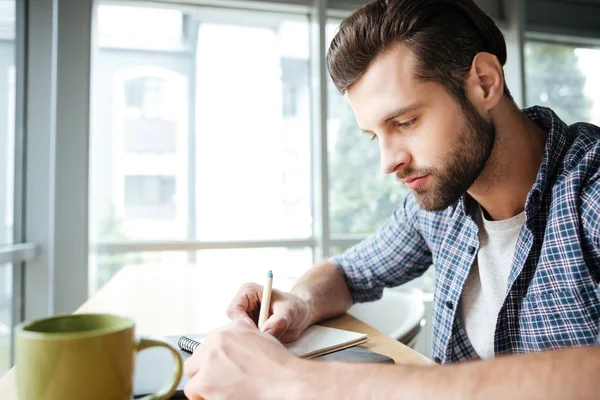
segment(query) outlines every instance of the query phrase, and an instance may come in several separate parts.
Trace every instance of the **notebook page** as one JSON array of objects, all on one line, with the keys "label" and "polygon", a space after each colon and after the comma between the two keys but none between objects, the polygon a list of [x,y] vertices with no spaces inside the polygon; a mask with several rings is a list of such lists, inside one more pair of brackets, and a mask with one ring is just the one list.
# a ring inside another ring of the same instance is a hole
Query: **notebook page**
[{"label": "notebook page", "polygon": [[323,326],[313,325],[303,332],[299,338],[294,342],[286,344],[286,348],[299,357],[309,358],[335,351],[355,345],[366,342],[368,338],[367,334],[348,331]]},{"label": "notebook page", "polygon": [[[368,338],[367,334],[337,329],[323,326],[313,325],[304,331],[298,339],[294,342],[286,344],[285,347],[297,356],[305,358],[311,358],[356,345],[366,342]],[[206,336],[203,334],[190,334],[185,336],[202,344]],[[175,346],[180,336],[169,337]]]}]

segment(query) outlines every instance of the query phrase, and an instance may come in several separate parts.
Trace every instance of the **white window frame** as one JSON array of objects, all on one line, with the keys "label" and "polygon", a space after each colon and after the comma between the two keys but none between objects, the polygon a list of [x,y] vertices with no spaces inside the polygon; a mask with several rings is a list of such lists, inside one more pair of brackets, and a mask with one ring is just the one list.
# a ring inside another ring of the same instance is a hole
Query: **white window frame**
[{"label": "white window frame", "polygon": [[[24,317],[25,292],[23,288],[26,264],[35,259],[39,252],[39,245],[28,241],[25,230],[25,223],[26,207],[24,206],[26,190],[25,188],[26,172],[25,108],[26,100],[25,86],[26,76],[23,72],[26,62],[25,46],[26,38],[26,7],[24,2],[16,1],[15,18],[15,32],[10,32],[10,36],[5,38],[14,40],[15,56],[14,63],[15,67],[10,72],[10,79],[14,79],[14,98],[8,99],[11,103],[9,119],[9,127],[7,134],[12,136],[14,147],[14,153],[9,155],[6,161],[13,165],[8,165],[9,182],[13,184],[13,204],[11,208],[7,209],[8,217],[12,219],[12,244],[0,245],[0,267],[4,268],[9,265],[12,267],[12,290],[11,325],[14,326],[22,321]],[[10,364],[14,365],[14,346],[10,348]]]},{"label": "white window frame", "polygon": [[[194,252],[198,250],[268,247],[311,247],[316,260],[328,256],[333,247],[349,247],[365,238],[360,235],[332,235],[330,231],[327,138],[327,73],[325,65],[325,29],[328,19],[343,17],[362,0],[350,1],[348,10],[330,10],[327,0],[286,0],[274,1],[236,0],[167,0],[150,2],[134,1],[113,2],[119,4],[178,7],[184,10],[197,10],[199,5],[306,15],[311,17],[311,83],[312,101],[311,158],[313,229],[313,237],[282,240],[215,242],[189,240],[116,243],[118,242],[88,243],[89,193],[89,173],[90,80],[94,54],[95,0],[50,0],[42,2],[26,0],[28,34],[26,61],[26,123],[28,134],[26,157],[28,163],[24,171],[26,193],[31,193],[24,202],[25,226],[24,240],[41,245],[40,255],[28,263],[24,284],[26,297],[24,317],[28,319],[73,311],[89,297],[89,255],[93,253],[109,253],[155,251],[181,251]],[[508,54],[516,72],[507,78],[517,101],[524,97],[516,88],[523,88],[522,51],[516,48]],[[518,7],[519,0],[504,0],[516,13],[503,24],[503,30],[520,39],[523,35],[523,7]]]}]

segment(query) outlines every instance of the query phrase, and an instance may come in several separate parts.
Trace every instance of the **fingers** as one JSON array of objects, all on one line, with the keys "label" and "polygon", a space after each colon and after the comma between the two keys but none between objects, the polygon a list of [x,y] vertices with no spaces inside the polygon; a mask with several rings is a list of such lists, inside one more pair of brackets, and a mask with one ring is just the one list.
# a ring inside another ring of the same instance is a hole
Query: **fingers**
[{"label": "fingers", "polygon": [[[257,326],[263,287],[255,283],[246,283],[240,287],[236,295],[227,308],[227,316],[233,321],[241,321],[256,328]],[[262,331],[267,333],[278,339],[285,338],[286,342],[294,340],[298,337],[299,332],[292,332],[286,335],[286,333],[294,321],[293,315],[297,314],[293,311],[293,302],[291,302],[280,292],[273,290],[271,301],[271,312],[273,313],[261,328]]]},{"label": "fingers", "polygon": [[[227,308],[227,316],[232,320],[246,319],[247,318],[252,321],[258,318],[257,312],[259,311],[260,298],[262,291],[262,286],[254,283],[246,283],[240,287],[236,295]],[[254,321],[255,325],[258,321]]]},{"label": "fingers", "polygon": [[197,347],[192,356],[185,361],[183,365],[183,372],[186,376],[190,377],[196,374],[200,368],[200,366],[202,363],[203,359],[201,354],[206,347],[203,343]]},{"label": "fingers", "polygon": [[191,357],[185,361],[183,365],[183,372],[185,376],[190,377],[194,376],[198,371],[199,369],[198,363],[197,363],[195,358]]},{"label": "fingers", "polygon": [[232,322],[239,322],[240,324],[240,326],[246,326],[253,329],[257,329],[257,324],[250,318],[246,316],[245,318],[240,318]]},{"label": "fingers", "polygon": [[265,323],[262,327],[262,331],[271,335],[275,337],[275,338],[279,338],[286,332],[288,328],[290,323],[289,319],[285,316],[281,315],[272,315]]},{"label": "fingers", "polygon": [[204,399],[199,393],[203,392],[203,388],[200,384],[200,381],[196,379],[192,379],[187,382],[187,383],[184,388],[184,393],[187,399],[192,400],[204,400]]},{"label": "fingers", "polygon": [[[285,349],[275,338],[260,333],[253,323],[247,319],[233,321],[221,328],[211,332],[207,335],[204,341],[184,364],[184,372],[189,378],[183,391],[188,399],[239,398],[246,384],[241,383],[255,380],[250,371],[255,365],[257,354],[271,354],[274,345],[281,346],[275,349],[275,355]],[[257,376],[262,376],[263,372],[253,372]],[[284,355],[291,357],[285,351]],[[270,369],[272,363],[267,365]],[[274,324],[280,325],[281,321]]]},{"label": "fingers", "polygon": [[[250,316],[247,310],[242,307],[244,306],[236,305],[234,306],[228,307],[227,312],[228,317],[233,321],[242,321],[251,325],[256,328],[258,323],[252,318]],[[251,311],[250,314],[254,314]]]},{"label": "fingers", "polygon": [[211,346],[219,345],[219,338],[222,338],[226,334],[233,332],[241,332],[248,329],[257,330],[257,328],[253,321],[247,317],[244,319],[236,320],[221,328],[210,332],[205,338],[204,342],[199,346],[197,347],[192,356],[185,361],[183,367],[184,374],[189,377],[196,375],[206,361],[207,352]]},{"label": "fingers", "polygon": [[302,332],[302,330],[300,329],[288,329],[284,334],[279,337],[280,342],[284,343],[284,344],[293,342],[297,340]]}]

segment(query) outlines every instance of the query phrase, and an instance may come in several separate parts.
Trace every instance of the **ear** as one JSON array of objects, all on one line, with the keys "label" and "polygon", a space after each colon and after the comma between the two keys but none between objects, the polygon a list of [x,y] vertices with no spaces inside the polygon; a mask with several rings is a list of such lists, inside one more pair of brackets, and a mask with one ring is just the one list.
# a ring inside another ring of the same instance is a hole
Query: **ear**
[{"label": "ear", "polygon": [[488,112],[498,104],[502,98],[504,93],[504,79],[502,67],[499,62],[496,56],[489,53],[481,52],[474,57],[468,76],[466,84],[466,92],[469,99],[476,108],[482,111]]}]

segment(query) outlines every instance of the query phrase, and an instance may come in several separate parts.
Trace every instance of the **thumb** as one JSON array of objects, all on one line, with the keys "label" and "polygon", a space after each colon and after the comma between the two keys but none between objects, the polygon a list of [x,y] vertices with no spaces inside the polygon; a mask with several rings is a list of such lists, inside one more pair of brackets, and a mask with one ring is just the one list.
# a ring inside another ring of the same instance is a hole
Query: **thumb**
[{"label": "thumb", "polygon": [[290,323],[286,317],[279,315],[272,315],[264,324],[261,329],[262,331],[271,335],[275,337],[275,338],[279,338],[286,332],[288,328]]}]

